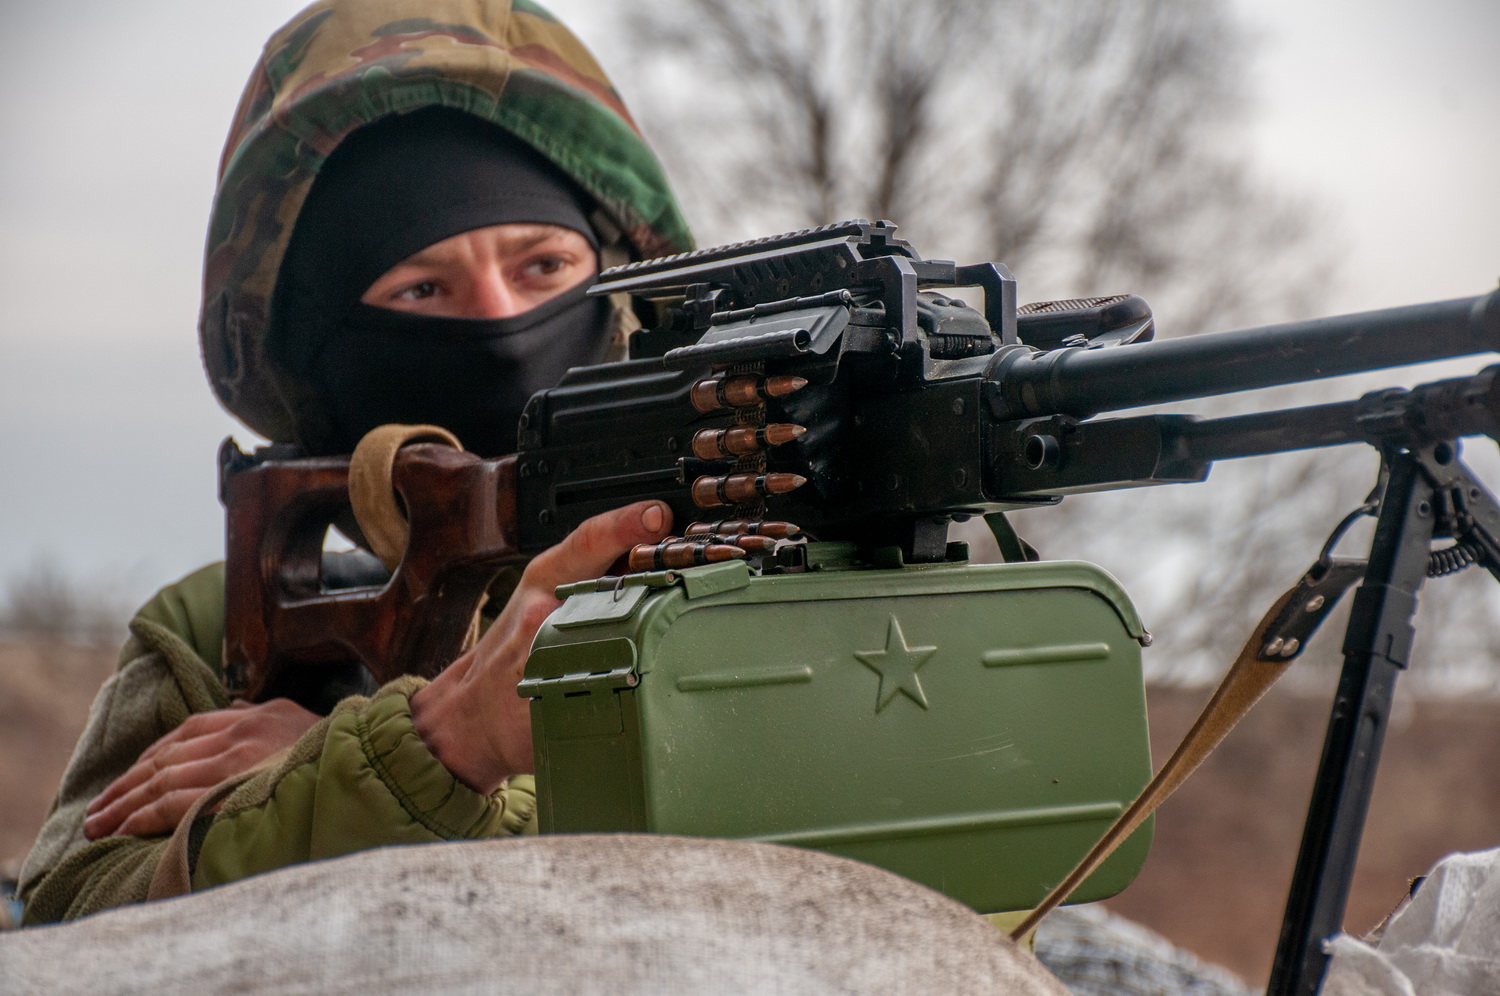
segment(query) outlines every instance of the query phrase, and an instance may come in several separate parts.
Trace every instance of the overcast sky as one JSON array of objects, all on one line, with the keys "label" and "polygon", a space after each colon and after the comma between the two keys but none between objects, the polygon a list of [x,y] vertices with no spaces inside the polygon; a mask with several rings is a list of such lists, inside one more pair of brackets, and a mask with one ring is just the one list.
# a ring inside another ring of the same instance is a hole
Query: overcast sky
[{"label": "overcast sky", "polygon": [[[220,555],[222,525],[215,497],[214,449],[236,425],[215,406],[198,367],[195,331],[201,246],[220,146],[239,91],[265,37],[302,6],[292,0],[89,0],[71,3],[7,5],[5,57],[0,72],[0,450],[0,580],[47,556],[74,574],[118,582],[135,595]],[[1270,180],[1326,201],[1349,249],[1344,282],[1330,295],[1329,310],[1359,310],[1484,292],[1500,277],[1500,75],[1491,50],[1500,32],[1500,4],[1490,0],[1242,0],[1242,15],[1263,36],[1256,87],[1261,104],[1249,139]],[[592,45],[629,99],[628,54],[612,49],[595,0],[565,0],[551,4]]]}]

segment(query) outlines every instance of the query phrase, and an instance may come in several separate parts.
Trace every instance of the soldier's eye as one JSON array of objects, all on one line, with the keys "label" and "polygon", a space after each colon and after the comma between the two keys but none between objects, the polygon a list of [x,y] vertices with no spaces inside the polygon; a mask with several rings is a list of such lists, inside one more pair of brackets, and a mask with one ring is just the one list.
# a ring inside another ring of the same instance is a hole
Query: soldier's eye
[{"label": "soldier's eye", "polygon": [[433,281],[423,281],[405,288],[396,295],[397,299],[408,300],[421,300],[436,296],[439,291],[439,285]]},{"label": "soldier's eye", "polygon": [[527,269],[530,274],[537,277],[550,277],[559,274],[571,265],[573,261],[567,257],[559,255],[538,256],[529,262]]}]

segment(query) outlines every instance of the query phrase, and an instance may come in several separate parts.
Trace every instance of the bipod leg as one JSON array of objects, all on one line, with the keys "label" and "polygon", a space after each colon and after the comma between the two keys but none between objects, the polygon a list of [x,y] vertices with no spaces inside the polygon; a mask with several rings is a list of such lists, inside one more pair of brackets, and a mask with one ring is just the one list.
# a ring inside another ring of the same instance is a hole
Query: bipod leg
[{"label": "bipod leg", "polygon": [[1355,594],[1343,648],[1345,659],[1333,706],[1267,992],[1269,996],[1311,996],[1319,991],[1328,961],[1322,943],[1341,928],[1398,672],[1406,667],[1413,636],[1412,622],[1418,592],[1426,575],[1435,526],[1434,487],[1423,466],[1436,447],[1419,452],[1401,451],[1386,454],[1390,471],[1371,547],[1365,580]]}]

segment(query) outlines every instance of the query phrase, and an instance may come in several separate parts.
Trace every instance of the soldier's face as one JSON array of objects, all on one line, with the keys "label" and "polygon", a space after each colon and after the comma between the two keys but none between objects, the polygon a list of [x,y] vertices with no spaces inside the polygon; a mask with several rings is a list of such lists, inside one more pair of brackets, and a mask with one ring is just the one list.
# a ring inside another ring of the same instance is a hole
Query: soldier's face
[{"label": "soldier's face", "polygon": [[549,224],[508,223],[471,230],[436,242],[401,261],[372,283],[360,299],[363,304],[430,316],[498,319],[518,316],[591,278],[598,270],[597,254],[582,233]]}]

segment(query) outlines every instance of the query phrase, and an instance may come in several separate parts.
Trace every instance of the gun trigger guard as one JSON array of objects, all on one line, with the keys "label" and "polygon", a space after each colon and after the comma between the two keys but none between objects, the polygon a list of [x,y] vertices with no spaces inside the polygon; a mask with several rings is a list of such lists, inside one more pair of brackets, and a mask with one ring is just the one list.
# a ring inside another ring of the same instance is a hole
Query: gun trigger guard
[{"label": "gun trigger guard", "polygon": [[1327,560],[1319,559],[1299,581],[1290,599],[1266,631],[1257,659],[1263,661],[1286,661],[1299,656],[1309,639],[1347,590],[1364,577],[1367,565],[1364,560],[1333,558]]}]

